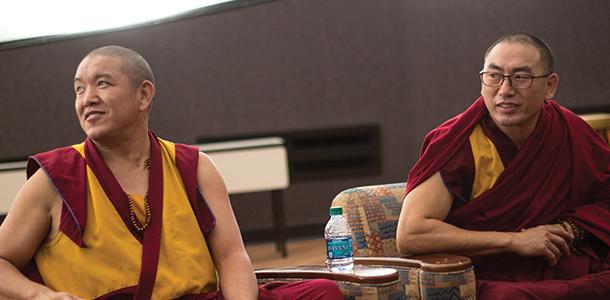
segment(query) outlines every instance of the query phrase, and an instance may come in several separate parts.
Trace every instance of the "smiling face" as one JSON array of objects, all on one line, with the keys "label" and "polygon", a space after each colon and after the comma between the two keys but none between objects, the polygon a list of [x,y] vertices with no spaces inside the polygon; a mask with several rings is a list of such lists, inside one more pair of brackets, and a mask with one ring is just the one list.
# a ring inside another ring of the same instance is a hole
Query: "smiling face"
[{"label": "smiling face", "polygon": [[76,95],[75,106],[77,116],[82,129],[89,138],[96,140],[128,134],[135,128],[146,126],[146,111],[150,102],[144,101],[143,86],[145,82],[135,87],[128,77],[122,70],[122,62],[120,58],[116,57],[95,55],[86,57],[78,67],[74,81],[74,87]]},{"label": "smiling face", "polygon": [[[503,84],[498,87],[489,87],[482,84],[481,94],[484,98],[485,104],[494,123],[514,141],[516,137],[527,137],[535,128],[544,100],[553,97],[559,80],[557,74],[553,73],[549,77],[536,78],[529,89],[515,89],[510,84],[508,78],[505,78]],[[484,71],[500,73],[504,75],[519,74],[538,76],[546,73],[545,67],[541,59],[540,53],[536,47],[526,43],[505,41],[498,44],[490,51],[485,59]]]}]

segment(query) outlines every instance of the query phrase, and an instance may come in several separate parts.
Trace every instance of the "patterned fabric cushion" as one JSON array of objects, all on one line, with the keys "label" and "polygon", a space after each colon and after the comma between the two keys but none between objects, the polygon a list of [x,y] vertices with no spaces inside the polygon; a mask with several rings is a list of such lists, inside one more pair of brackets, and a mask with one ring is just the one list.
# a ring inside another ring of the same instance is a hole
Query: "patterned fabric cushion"
[{"label": "patterned fabric cushion", "polygon": [[[354,257],[401,257],[396,247],[396,232],[398,220],[405,195],[405,183],[394,183],[392,184],[358,187],[346,190],[337,195],[332,202],[332,206],[342,206],[346,218],[352,229]],[[336,281],[346,299],[362,300],[375,299],[439,300],[452,299],[474,300],[476,296],[475,274],[473,268],[467,266],[451,272],[432,272],[421,270],[425,268],[411,267],[419,264],[410,264],[404,265],[388,259],[381,259],[372,264],[357,260],[357,265],[364,264],[370,267],[392,268],[398,270],[399,280],[382,284],[365,284],[350,282]],[[301,279],[280,278],[276,277],[271,279],[267,278],[258,278],[260,284],[269,280],[299,280]],[[401,262],[408,261],[416,261],[423,262],[423,258],[420,256],[407,259],[397,259]],[[459,257],[461,261],[471,261],[467,258]],[[440,256],[446,258],[452,255]]]},{"label": "patterned fabric cushion", "polygon": [[426,272],[420,271],[420,285],[421,299],[435,300],[454,299],[471,300],[475,299],[476,292],[475,277],[473,268],[472,267],[465,271],[455,272]]},{"label": "patterned fabric cushion", "polygon": [[346,300],[366,300],[370,299],[393,300],[405,300],[407,299],[404,288],[400,281],[396,281],[392,283],[383,285],[379,284],[375,285],[357,284],[339,281],[337,284],[344,295]]},{"label": "patterned fabric cushion", "polygon": [[[352,230],[354,257],[401,257],[396,247],[396,233],[398,220],[405,195],[405,183],[394,183],[391,184],[357,187],[346,190],[338,194],[332,202],[332,206],[343,206],[343,211]],[[406,267],[398,265],[382,264],[375,267],[395,268],[399,273],[401,282],[404,287],[406,299],[422,299],[433,300],[456,299],[471,300],[476,298],[476,292],[475,275],[472,267],[454,272],[426,272],[414,267]]]},{"label": "patterned fabric cushion", "polygon": [[352,231],[354,252],[354,256],[358,257],[393,256],[401,256],[396,247],[396,234],[397,224],[405,194],[405,183],[394,183],[394,184],[360,187],[352,188],[344,191],[337,195],[332,202],[332,206],[342,206],[343,210]]}]

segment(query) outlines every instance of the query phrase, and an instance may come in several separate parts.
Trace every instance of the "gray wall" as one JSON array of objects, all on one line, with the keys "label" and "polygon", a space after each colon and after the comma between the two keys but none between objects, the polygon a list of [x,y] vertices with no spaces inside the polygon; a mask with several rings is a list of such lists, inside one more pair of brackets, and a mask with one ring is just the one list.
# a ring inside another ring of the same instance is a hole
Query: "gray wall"
[{"label": "gray wall", "polygon": [[[295,226],[325,222],[329,201],[339,190],[357,185],[402,181],[416,159],[422,138],[428,130],[468,106],[479,94],[478,72],[482,67],[482,54],[491,42],[506,32],[525,30],[541,36],[552,46],[557,57],[556,70],[561,77],[557,100],[571,108],[605,106],[610,104],[610,2],[606,0],[571,1],[563,0],[465,1],[371,0],[279,0],[153,26],[0,51],[0,160],[5,160],[81,141],[83,137],[73,111],[72,80],[76,66],[85,53],[96,47],[108,44],[119,44],[135,49],[147,58],[156,74],[158,90],[151,119],[151,128],[159,135],[177,142],[194,143],[201,137],[217,137],[366,124],[380,124],[382,132],[383,173],[378,176],[294,183],[285,193],[288,225]],[[268,228],[271,223],[268,195],[239,195],[232,201],[243,230]]]}]

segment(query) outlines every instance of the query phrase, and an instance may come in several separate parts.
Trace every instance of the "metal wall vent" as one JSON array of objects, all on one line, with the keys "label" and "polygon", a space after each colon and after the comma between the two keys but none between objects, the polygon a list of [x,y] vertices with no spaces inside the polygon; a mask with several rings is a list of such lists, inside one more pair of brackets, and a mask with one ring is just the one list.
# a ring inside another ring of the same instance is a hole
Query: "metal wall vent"
[{"label": "metal wall vent", "polygon": [[380,130],[379,125],[360,125],[356,126],[285,132],[275,132],[243,136],[200,138],[197,143],[205,143],[230,140],[235,140],[268,136],[278,136],[284,138],[287,151],[291,182],[300,181],[380,174],[381,170],[381,153]]}]

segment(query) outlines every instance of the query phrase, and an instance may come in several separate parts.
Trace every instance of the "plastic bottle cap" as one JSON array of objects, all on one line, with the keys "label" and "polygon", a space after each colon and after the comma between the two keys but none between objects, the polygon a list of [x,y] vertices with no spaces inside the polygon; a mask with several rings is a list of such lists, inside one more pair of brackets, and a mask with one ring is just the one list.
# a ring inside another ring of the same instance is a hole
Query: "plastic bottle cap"
[{"label": "plastic bottle cap", "polygon": [[334,207],[330,207],[330,213],[331,217],[333,215],[342,215],[342,207],[340,206],[332,206]]}]

